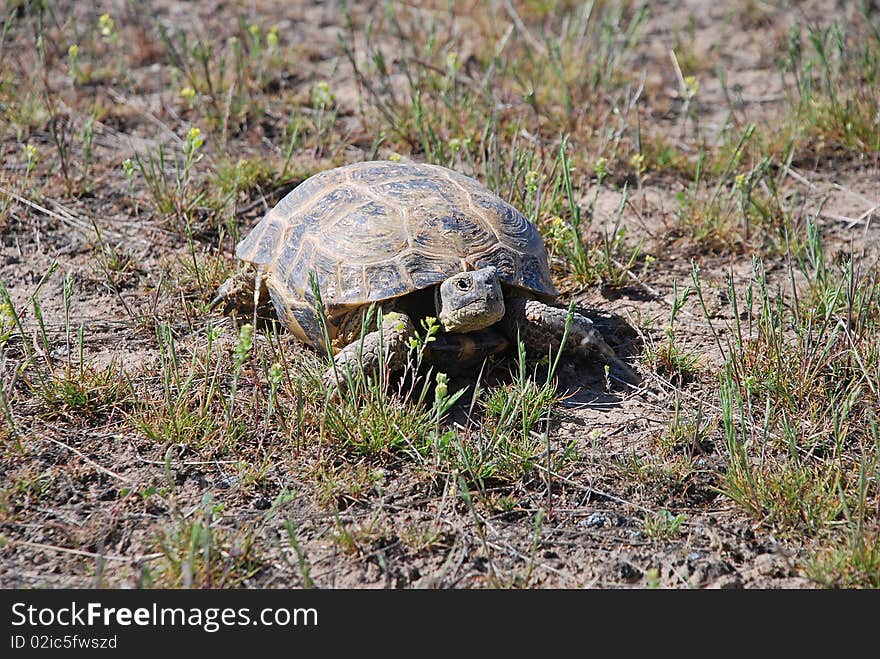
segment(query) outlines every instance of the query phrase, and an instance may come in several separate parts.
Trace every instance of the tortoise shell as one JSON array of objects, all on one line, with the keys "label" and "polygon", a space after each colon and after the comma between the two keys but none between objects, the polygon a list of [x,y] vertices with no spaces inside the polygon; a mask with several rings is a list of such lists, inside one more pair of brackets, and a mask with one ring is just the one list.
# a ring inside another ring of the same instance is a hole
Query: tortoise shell
[{"label": "tortoise shell", "polygon": [[324,344],[308,273],[315,272],[332,339],[340,319],[358,307],[399,297],[438,284],[456,273],[494,265],[503,283],[526,290],[542,301],[551,301],[558,294],[550,276],[544,243],[539,233],[524,215],[475,180],[441,166],[387,161],[360,162],[321,172],[305,180],[278,203],[237,246],[236,257],[260,268],[278,316],[300,339],[316,347]]}]

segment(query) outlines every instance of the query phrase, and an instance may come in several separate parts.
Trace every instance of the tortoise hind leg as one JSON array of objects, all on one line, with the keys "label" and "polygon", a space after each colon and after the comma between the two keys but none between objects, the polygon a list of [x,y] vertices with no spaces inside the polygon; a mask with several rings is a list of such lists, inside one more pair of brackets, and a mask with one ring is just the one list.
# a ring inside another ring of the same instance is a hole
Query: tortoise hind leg
[{"label": "tortoise hind leg", "polygon": [[[520,297],[512,297],[506,301],[506,312],[503,322],[503,328],[512,341],[516,341],[518,336],[524,343],[528,351],[538,352],[555,351],[559,349],[564,335],[568,316],[568,310]],[[563,352],[588,357],[598,355],[608,364],[617,368],[627,381],[634,382],[638,380],[638,376],[633,369],[617,357],[615,353],[596,329],[590,319],[574,311],[569,328]]]},{"label": "tortoise hind leg", "polygon": [[325,371],[322,380],[329,389],[344,390],[350,380],[355,381],[360,370],[365,377],[376,376],[383,364],[392,371],[404,367],[409,347],[409,339],[415,335],[415,328],[408,315],[398,312],[390,312],[384,315],[381,329],[367,333],[362,340],[358,339],[347,345],[334,356],[334,365]]}]

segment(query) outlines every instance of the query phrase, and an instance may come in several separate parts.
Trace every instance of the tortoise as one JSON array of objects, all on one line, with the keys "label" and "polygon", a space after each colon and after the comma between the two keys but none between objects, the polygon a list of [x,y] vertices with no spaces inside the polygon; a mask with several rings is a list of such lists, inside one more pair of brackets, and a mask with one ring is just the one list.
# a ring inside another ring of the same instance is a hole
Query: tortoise
[{"label": "tortoise", "polygon": [[[298,338],[314,348],[334,351],[334,363],[323,376],[326,384],[340,386],[339,374],[358,369],[374,375],[381,364],[380,344],[386,365],[393,370],[403,366],[419,321],[432,315],[443,328],[426,347],[442,370],[477,362],[521,339],[528,351],[556,350],[562,342],[569,311],[552,305],[558,294],[551,277],[543,238],[523,214],[475,180],[442,166],[391,161],[366,161],[330,169],[311,176],[286,195],[237,245],[235,255],[245,266],[221,285],[212,307],[224,302],[226,313],[235,308],[253,312],[254,304],[273,304],[278,319]],[[587,317],[573,313],[563,352],[597,357],[611,364],[622,364]],[[382,328],[374,323],[362,337],[365,312],[374,303],[382,309]],[[327,347],[311,277],[316,280],[331,345]]]}]

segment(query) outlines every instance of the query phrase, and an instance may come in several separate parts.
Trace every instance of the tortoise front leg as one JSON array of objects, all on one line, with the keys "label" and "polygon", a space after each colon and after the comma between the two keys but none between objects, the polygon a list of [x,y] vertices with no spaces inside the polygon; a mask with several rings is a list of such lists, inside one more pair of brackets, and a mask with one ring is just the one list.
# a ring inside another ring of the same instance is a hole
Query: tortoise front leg
[{"label": "tortoise front leg", "polygon": [[[558,350],[562,342],[568,316],[568,310],[520,297],[512,297],[506,301],[506,312],[503,322],[504,332],[515,342],[518,337],[523,341],[527,350],[536,353],[545,353]],[[627,380],[637,379],[637,374],[624,362],[618,358],[612,348],[607,344],[590,319],[574,311],[569,328],[563,352],[588,357],[597,355],[610,365],[617,366],[622,372]]]},{"label": "tortoise front leg", "polygon": [[327,369],[322,378],[327,387],[342,390],[347,386],[349,374],[353,381],[361,370],[366,377],[376,376],[382,363],[392,371],[404,366],[409,348],[409,338],[415,336],[415,328],[408,315],[398,312],[388,312],[383,318],[381,332],[377,330],[364,335],[363,340],[358,339],[349,344],[334,356],[334,365]]}]

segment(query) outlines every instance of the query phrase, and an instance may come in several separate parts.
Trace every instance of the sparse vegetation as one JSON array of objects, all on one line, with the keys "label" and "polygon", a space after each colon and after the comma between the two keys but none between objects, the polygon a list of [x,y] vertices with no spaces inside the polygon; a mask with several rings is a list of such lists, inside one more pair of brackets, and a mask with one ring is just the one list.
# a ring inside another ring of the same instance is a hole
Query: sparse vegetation
[{"label": "sparse vegetation", "polygon": [[[0,20],[0,553],[0,586],[273,587],[383,587],[712,586],[723,581],[709,566],[723,565],[728,586],[880,588],[880,15],[870,2],[829,13],[821,0],[796,5],[738,2],[722,17],[676,3],[590,2],[349,3],[336,15],[306,1],[294,21],[283,8],[191,7],[193,16],[171,13],[166,0],[97,9],[85,2],[13,2]],[[347,373],[347,394],[337,398],[320,379],[329,357],[302,346],[262,307],[248,317],[220,315],[209,306],[218,286],[235,267],[234,245],[259,217],[310,174],[344,163],[375,158],[436,162],[477,178],[524,212],[543,234],[562,302],[587,310],[642,379],[630,384],[600,365],[516,349],[465,374],[424,358],[440,326],[426,318],[402,376],[382,369],[374,380]],[[111,574],[100,569],[106,556],[127,567]]]}]

